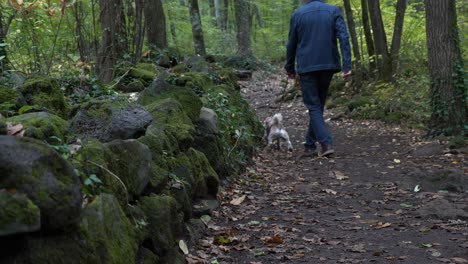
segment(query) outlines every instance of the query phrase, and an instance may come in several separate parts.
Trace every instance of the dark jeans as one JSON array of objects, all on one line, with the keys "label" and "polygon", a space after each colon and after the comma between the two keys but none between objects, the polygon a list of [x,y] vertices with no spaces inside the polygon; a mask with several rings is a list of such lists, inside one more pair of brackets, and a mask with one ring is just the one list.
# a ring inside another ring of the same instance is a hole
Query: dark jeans
[{"label": "dark jeans", "polygon": [[315,143],[318,142],[322,145],[332,145],[333,143],[332,138],[328,130],[323,117],[324,108],[328,90],[334,71],[317,71],[315,72],[306,73],[300,75],[300,80],[303,98],[304,103],[308,110],[309,116],[309,124],[307,133],[305,139],[305,148],[313,150],[316,148]]}]

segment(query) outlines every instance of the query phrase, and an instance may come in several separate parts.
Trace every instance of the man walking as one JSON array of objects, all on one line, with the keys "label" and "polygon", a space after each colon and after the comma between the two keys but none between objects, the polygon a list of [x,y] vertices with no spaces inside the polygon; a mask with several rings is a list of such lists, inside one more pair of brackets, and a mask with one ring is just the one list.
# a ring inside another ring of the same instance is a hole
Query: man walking
[{"label": "man walking", "polygon": [[[329,156],[333,154],[333,141],[325,123],[323,116],[324,108],[328,90],[333,74],[342,70],[344,78],[351,74],[351,56],[348,32],[343,18],[338,8],[324,3],[319,0],[309,0],[307,4],[296,11],[291,17],[290,23],[289,40],[287,46],[287,61],[285,67],[289,79],[299,76],[304,103],[309,113],[309,125],[305,139],[304,152],[300,157],[310,157],[316,154],[316,141],[320,146],[319,156]],[[340,57],[338,50],[337,40],[339,40],[343,62],[341,68]]]}]

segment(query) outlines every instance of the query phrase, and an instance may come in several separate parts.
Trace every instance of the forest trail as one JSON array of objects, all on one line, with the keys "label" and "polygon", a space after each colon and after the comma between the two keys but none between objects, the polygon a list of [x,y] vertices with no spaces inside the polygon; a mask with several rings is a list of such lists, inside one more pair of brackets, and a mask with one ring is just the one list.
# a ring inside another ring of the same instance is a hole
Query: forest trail
[{"label": "forest trail", "polygon": [[[262,149],[244,174],[226,185],[220,195],[221,205],[214,211],[203,236],[187,258],[188,263],[244,263],[248,264],[289,263],[468,263],[468,171],[465,152],[449,151],[447,146],[438,142],[424,142],[417,131],[407,131],[375,121],[352,120],[327,110],[326,119],[335,141],[335,156],[329,159],[316,157],[296,160],[296,156],[302,151],[302,143],[307,123],[307,115],[301,97],[281,104],[284,123],[295,149],[291,152]],[[253,80],[241,82],[242,93],[261,120],[274,114],[279,106],[275,101],[276,95],[282,92],[280,80],[284,76],[269,76],[257,74]]]}]

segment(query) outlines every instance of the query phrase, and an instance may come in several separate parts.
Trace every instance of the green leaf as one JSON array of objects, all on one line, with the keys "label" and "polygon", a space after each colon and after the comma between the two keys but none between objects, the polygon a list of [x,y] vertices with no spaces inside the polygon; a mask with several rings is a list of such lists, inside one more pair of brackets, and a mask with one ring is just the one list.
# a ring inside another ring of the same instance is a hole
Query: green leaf
[{"label": "green leaf", "polygon": [[102,183],[102,182],[95,174],[91,174],[93,175],[90,175],[88,179],[90,179],[92,182],[97,183]]}]

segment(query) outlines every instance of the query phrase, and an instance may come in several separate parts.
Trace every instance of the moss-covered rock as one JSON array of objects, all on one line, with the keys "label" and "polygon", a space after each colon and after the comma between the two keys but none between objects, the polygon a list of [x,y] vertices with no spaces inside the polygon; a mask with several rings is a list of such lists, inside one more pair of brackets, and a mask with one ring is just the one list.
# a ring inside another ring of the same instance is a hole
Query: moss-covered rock
[{"label": "moss-covered rock", "polygon": [[18,109],[25,104],[23,102],[21,93],[15,89],[9,88],[11,87],[1,86],[0,84],[0,113],[4,116],[11,116],[16,114]]},{"label": "moss-covered rock", "polygon": [[70,127],[70,133],[78,135],[82,137],[92,137],[97,138],[103,142],[109,142],[116,139],[128,139],[137,138],[144,134],[147,127],[151,124],[152,120],[151,115],[142,107],[138,105],[133,105],[127,102],[118,101],[114,103],[110,103],[104,100],[99,101],[93,101],[84,105],[72,119]]},{"label": "moss-covered rock", "polygon": [[0,236],[37,231],[40,229],[40,210],[36,205],[23,194],[12,194],[8,192],[4,192],[0,191]]},{"label": "moss-covered rock", "polygon": [[168,98],[172,98],[178,101],[182,106],[184,111],[187,115],[193,121],[191,122],[196,122],[199,117],[201,106],[202,108],[202,103],[199,97],[189,88],[172,85],[163,80],[168,76],[161,76],[157,79],[148,87],[141,93],[138,99],[139,103],[146,106],[152,104],[156,101],[160,101]]},{"label": "moss-covered rock", "polygon": [[52,144],[57,144],[62,143],[50,137],[56,137],[61,138],[63,143],[68,134],[69,123],[58,116],[45,112],[32,112],[34,113],[29,113],[12,117],[6,119],[7,122],[11,122],[15,124],[22,124],[25,130],[24,136],[35,138],[40,140],[44,140]]},{"label": "moss-covered rock", "polygon": [[[138,198],[141,194],[149,182],[152,171],[152,164],[151,153],[148,147],[136,140],[115,140],[109,143],[105,144],[105,147],[109,149],[108,154],[112,154],[106,158],[107,160],[107,166],[124,184],[130,200]],[[112,192],[117,193],[122,190],[122,186],[118,186],[118,190],[111,190]],[[115,177],[108,179],[116,181]],[[122,200],[119,196],[119,199],[122,203]],[[116,187],[116,184],[111,185]],[[122,204],[125,205],[126,201]]]},{"label": "moss-covered rock", "polygon": [[193,137],[195,133],[195,128],[191,120],[183,109],[182,105],[176,100],[171,98],[167,98],[162,100],[156,101],[152,104],[145,107],[150,112],[152,117],[156,124],[161,124],[164,128],[165,132],[171,134],[176,140],[180,148],[187,148],[193,141]]},{"label": "moss-covered rock", "polygon": [[177,211],[177,201],[172,197],[163,195],[165,196],[145,197],[140,201],[142,210],[145,212],[148,218],[148,228],[150,233],[150,237],[153,247],[151,251],[155,252],[161,260],[161,263],[176,263],[176,261],[181,254],[178,248],[176,239],[182,236],[183,230],[183,217],[182,213]]},{"label": "moss-covered rock", "polygon": [[82,233],[91,247],[100,258],[100,263],[104,263],[115,264],[119,263],[126,264],[135,262],[138,246],[134,227],[125,215],[116,198],[109,194],[101,194],[91,203],[84,209],[81,225]]},{"label": "moss-covered rock", "polygon": [[26,194],[31,201],[40,208],[41,220],[41,230],[62,230],[66,228],[75,226],[79,221],[81,210],[82,198],[80,181],[72,166],[55,151],[40,141],[29,138],[19,138],[8,136],[0,136],[0,172],[0,189],[14,189],[19,193]]},{"label": "moss-covered rock", "polygon": [[21,90],[22,94],[26,97],[26,102],[30,105],[37,105],[46,109],[50,112],[63,118],[67,118],[69,109],[69,105],[65,102],[64,96],[59,86],[56,81],[52,79],[47,77],[37,76],[31,76],[26,79]]}]

